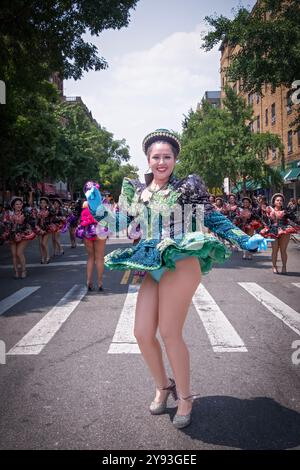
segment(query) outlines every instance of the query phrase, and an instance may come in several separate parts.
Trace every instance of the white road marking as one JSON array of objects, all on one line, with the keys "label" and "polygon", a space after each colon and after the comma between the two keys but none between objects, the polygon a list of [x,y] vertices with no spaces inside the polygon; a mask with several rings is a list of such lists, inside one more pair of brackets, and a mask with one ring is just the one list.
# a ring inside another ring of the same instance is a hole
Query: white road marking
[{"label": "white road marking", "polygon": [[[26,267],[30,268],[34,268],[38,267],[45,268],[57,266],[67,266],[86,265],[87,261],[85,260],[81,260],[83,261],[73,261],[51,262],[51,260],[49,264],[32,263],[34,264],[26,264]],[[0,265],[0,269],[12,269],[13,266],[11,265]]]},{"label": "white road marking", "polygon": [[86,293],[86,286],[74,285],[60,301],[11,349],[7,354],[10,355],[34,355],[39,354],[60,328],[80,302]]},{"label": "white road marking", "polygon": [[300,288],[300,283],[292,283],[293,285],[299,288]]},{"label": "white road marking", "polygon": [[40,288],[40,286],[34,286],[30,287],[26,287],[22,288],[13,294],[0,301],[0,315],[4,313],[16,304],[18,303],[27,297]]},{"label": "white road marking", "polygon": [[123,307],[115,332],[113,339],[108,351],[109,354],[122,354],[124,353],[139,354],[140,350],[133,334],[134,326],[134,318],[138,292],[140,287],[139,285],[129,285],[128,291]]},{"label": "white road marking", "polygon": [[242,282],[237,283],[242,287],[261,303],[274,315],[285,323],[289,327],[300,336],[300,313],[294,310],[286,304],[270,293],[266,290],[261,287],[257,284],[252,282]]},{"label": "white road marking", "polygon": [[200,285],[194,295],[193,302],[199,316],[203,323],[214,351],[217,352],[248,352],[243,341],[229,321],[223,313],[212,297],[203,285]]}]

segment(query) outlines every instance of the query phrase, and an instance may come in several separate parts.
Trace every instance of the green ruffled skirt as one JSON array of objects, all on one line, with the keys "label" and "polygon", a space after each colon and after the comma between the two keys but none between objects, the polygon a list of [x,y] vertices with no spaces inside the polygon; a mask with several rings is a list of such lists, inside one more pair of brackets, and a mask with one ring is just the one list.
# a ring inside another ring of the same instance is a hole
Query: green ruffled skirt
[{"label": "green ruffled skirt", "polygon": [[212,235],[205,233],[197,232],[193,232],[186,235],[181,240],[174,240],[170,238],[166,238],[161,241],[151,239],[141,240],[137,245],[122,249],[117,249],[105,256],[105,265],[108,269],[115,270],[133,270],[148,271],[158,283],[165,270],[175,270],[176,266],[176,261],[191,256],[197,257],[200,264],[202,273],[206,275],[212,268],[214,263],[222,263],[231,256],[231,251],[220,241]]}]

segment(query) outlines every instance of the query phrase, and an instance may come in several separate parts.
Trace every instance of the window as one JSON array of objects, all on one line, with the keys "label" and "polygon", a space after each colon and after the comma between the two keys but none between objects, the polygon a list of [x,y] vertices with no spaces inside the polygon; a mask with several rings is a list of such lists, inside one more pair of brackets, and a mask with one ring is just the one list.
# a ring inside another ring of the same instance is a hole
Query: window
[{"label": "window", "polygon": [[260,94],[258,93],[256,93],[256,103],[258,104],[260,101]]},{"label": "window", "polygon": [[271,121],[272,125],[274,125],[276,121],[276,106],[274,102],[271,107]]},{"label": "window", "polygon": [[274,94],[276,90],[276,87],[273,85],[271,85],[271,93]]},{"label": "window", "polygon": [[276,147],[272,147],[271,151],[272,155],[272,159],[273,161],[276,160],[277,155],[276,152]]},{"label": "window", "polygon": [[266,109],[265,112],[265,125],[268,126],[268,109]]},{"label": "window", "polygon": [[253,93],[249,93],[248,96],[248,105],[252,105],[253,103]]},{"label": "window", "polygon": [[249,127],[250,132],[253,133],[254,131],[254,129],[253,122],[250,122],[248,127]]},{"label": "window", "polygon": [[291,130],[289,131],[288,132],[288,154],[291,154],[293,152],[293,148],[292,135],[293,131]]},{"label": "window", "polygon": [[291,94],[292,94],[291,91],[289,91],[286,96],[287,104],[286,109],[287,107],[287,114],[290,114],[292,111],[293,101],[292,103]]},{"label": "window", "polygon": [[260,115],[258,115],[257,118],[257,132],[260,132]]}]

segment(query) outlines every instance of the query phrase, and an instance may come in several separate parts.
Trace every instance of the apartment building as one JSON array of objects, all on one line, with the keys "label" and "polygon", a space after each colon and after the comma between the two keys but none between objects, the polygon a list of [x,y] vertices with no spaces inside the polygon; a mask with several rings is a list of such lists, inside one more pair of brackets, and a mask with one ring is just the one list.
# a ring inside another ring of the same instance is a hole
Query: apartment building
[{"label": "apartment building", "polygon": [[266,158],[267,165],[281,169],[284,179],[284,185],[282,190],[286,198],[295,197],[300,198],[300,131],[296,132],[290,126],[297,115],[297,109],[300,105],[293,102],[292,95],[295,90],[289,89],[284,86],[281,86],[274,89],[268,84],[264,85],[260,93],[245,93],[242,88],[240,81],[233,83],[228,83],[226,77],[226,69],[230,63],[232,55],[238,52],[239,47],[231,48],[224,41],[220,47],[221,55],[220,63],[221,85],[221,102],[225,95],[225,85],[229,84],[239,95],[244,96],[248,103],[252,105],[254,118],[250,125],[253,132],[270,132],[279,135],[284,145],[284,158],[281,157],[275,149],[270,150]]}]

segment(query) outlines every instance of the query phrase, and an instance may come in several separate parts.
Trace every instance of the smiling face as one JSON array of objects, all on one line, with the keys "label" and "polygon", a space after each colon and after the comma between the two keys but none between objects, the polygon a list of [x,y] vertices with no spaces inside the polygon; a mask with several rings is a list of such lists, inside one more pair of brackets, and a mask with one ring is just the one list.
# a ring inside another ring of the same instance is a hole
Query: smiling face
[{"label": "smiling face", "polygon": [[245,199],[243,201],[243,207],[245,208],[249,208],[250,207],[250,203],[249,200]]},{"label": "smiling face", "polygon": [[47,206],[47,201],[43,199],[40,200],[40,205],[41,209],[45,209]]},{"label": "smiling face", "polygon": [[14,204],[13,209],[16,211],[20,211],[22,208],[23,204],[20,200],[16,200],[16,202]]},{"label": "smiling face", "polygon": [[229,199],[229,203],[233,205],[236,204],[236,200],[234,196],[230,196]]},{"label": "smiling face", "polygon": [[159,182],[164,182],[168,180],[174,169],[176,161],[171,145],[167,143],[162,142],[158,142],[151,145],[147,154],[149,166],[152,172],[154,177],[154,181]]}]

